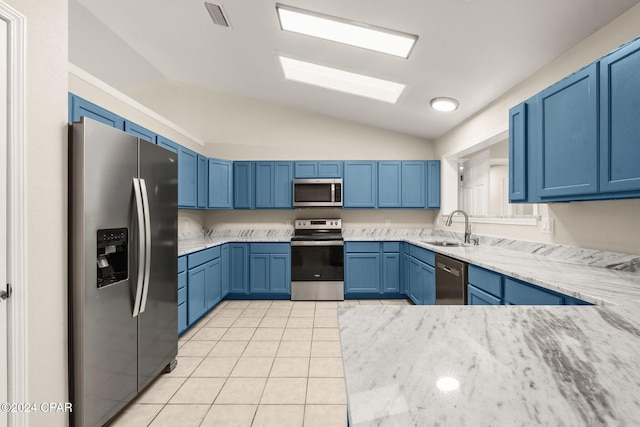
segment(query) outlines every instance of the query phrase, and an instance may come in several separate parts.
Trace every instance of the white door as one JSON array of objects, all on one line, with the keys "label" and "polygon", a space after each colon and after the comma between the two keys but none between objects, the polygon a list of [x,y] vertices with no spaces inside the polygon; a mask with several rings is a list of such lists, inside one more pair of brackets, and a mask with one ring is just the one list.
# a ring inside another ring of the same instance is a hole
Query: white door
[{"label": "white door", "polygon": [[[8,277],[7,270],[7,219],[8,203],[7,190],[8,186],[7,179],[7,156],[8,152],[7,135],[7,110],[8,98],[7,94],[8,74],[8,48],[7,23],[0,18],[0,291],[5,289]],[[8,402],[8,318],[7,301],[0,301],[0,403]],[[6,411],[0,411],[0,426],[8,425]]]},{"label": "white door", "polygon": [[[4,20],[0,19],[0,290],[5,290],[8,276],[7,271],[7,217],[8,205],[7,190],[8,186],[7,179],[7,135],[7,110],[8,98],[7,94],[8,74],[8,47],[7,24]],[[7,301],[0,301],[0,403],[8,402],[8,318]],[[8,425],[7,415],[6,411],[0,411],[0,426]]]}]

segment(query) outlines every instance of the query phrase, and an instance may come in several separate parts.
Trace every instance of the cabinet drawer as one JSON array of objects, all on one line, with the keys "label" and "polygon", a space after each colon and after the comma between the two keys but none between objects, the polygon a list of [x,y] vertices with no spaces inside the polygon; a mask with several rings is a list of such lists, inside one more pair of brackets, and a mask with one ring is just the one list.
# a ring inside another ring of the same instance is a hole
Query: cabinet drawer
[{"label": "cabinet drawer", "polygon": [[180,273],[187,270],[187,258],[186,256],[182,256],[178,258],[178,273]]},{"label": "cabinet drawer", "polygon": [[178,289],[178,305],[182,304],[182,303],[186,302],[187,296],[187,288],[185,287]]},{"label": "cabinet drawer", "polygon": [[468,265],[468,282],[475,287],[499,298],[502,298],[502,274],[497,273],[480,268],[473,265]]},{"label": "cabinet drawer", "polygon": [[522,282],[509,278],[505,278],[504,300],[506,304],[521,305],[562,305],[563,300],[562,296],[536,286]]},{"label": "cabinet drawer", "polygon": [[287,243],[250,243],[250,253],[255,254],[255,253],[268,254],[285,254],[289,253],[290,249],[290,245]]},{"label": "cabinet drawer", "polygon": [[400,252],[400,242],[382,242],[383,252],[388,253],[396,252]]},{"label": "cabinet drawer", "polygon": [[468,285],[468,305],[501,305],[502,303],[500,299],[475,287],[472,285]]},{"label": "cabinet drawer", "polygon": [[428,250],[414,245],[409,245],[409,254],[413,257],[435,268],[435,256],[434,252]]},{"label": "cabinet drawer", "polygon": [[181,289],[186,287],[187,281],[187,273],[188,272],[184,271],[178,274],[178,289]]},{"label": "cabinet drawer", "polygon": [[345,252],[350,253],[378,253],[380,250],[380,242],[345,242]]},{"label": "cabinet drawer", "polygon": [[220,257],[220,246],[217,246],[210,248],[188,255],[188,268],[191,269],[193,268]]}]

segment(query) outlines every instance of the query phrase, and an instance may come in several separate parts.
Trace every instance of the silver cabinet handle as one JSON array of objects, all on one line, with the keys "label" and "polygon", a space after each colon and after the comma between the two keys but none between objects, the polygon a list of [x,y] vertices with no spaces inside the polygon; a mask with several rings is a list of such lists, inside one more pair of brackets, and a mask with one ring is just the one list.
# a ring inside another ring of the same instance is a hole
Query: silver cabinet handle
[{"label": "silver cabinet handle", "polygon": [[133,186],[136,206],[138,235],[138,259],[137,280],[135,297],[133,309],[133,317],[137,317],[140,312],[140,305],[144,283],[144,264],[143,262],[145,254],[145,237],[143,204],[140,186],[138,178],[133,178]]},{"label": "silver cabinet handle", "polygon": [[144,213],[145,248],[144,273],[144,278],[141,302],[140,313],[144,313],[148,297],[150,273],[151,249],[151,238],[150,215],[148,196],[145,180],[140,178],[140,183]]}]

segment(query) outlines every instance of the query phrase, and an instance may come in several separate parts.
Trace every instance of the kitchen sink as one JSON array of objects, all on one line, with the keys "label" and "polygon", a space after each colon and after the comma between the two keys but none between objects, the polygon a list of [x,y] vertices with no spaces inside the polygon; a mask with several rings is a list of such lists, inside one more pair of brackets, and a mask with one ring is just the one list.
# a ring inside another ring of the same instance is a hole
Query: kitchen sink
[{"label": "kitchen sink", "polygon": [[452,241],[434,240],[425,240],[424,243],[425,243],[437,246],[446,247],[455,247],[461,246],[465,245],[461,242]]}]

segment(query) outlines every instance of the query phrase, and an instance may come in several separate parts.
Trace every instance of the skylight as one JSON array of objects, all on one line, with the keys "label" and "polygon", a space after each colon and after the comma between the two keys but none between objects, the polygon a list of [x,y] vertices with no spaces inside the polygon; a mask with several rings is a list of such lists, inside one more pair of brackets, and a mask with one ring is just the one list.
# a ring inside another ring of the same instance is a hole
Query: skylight
[{"label": "skylight", "polygon": [[396,103],[399,97],[405,88],[404,84],[397,83],[337,69],[297,60],[285,57],[279,56],[280,61],[283,69],[285,78],[295,81],[373,99],[390,103]]},{"label": "skylight", "polygon": [[405,58],[409,56],[418,36],[338,18],[279,4],[276,5],[281,27],[284,30],[307,35],[397,56]]}]

